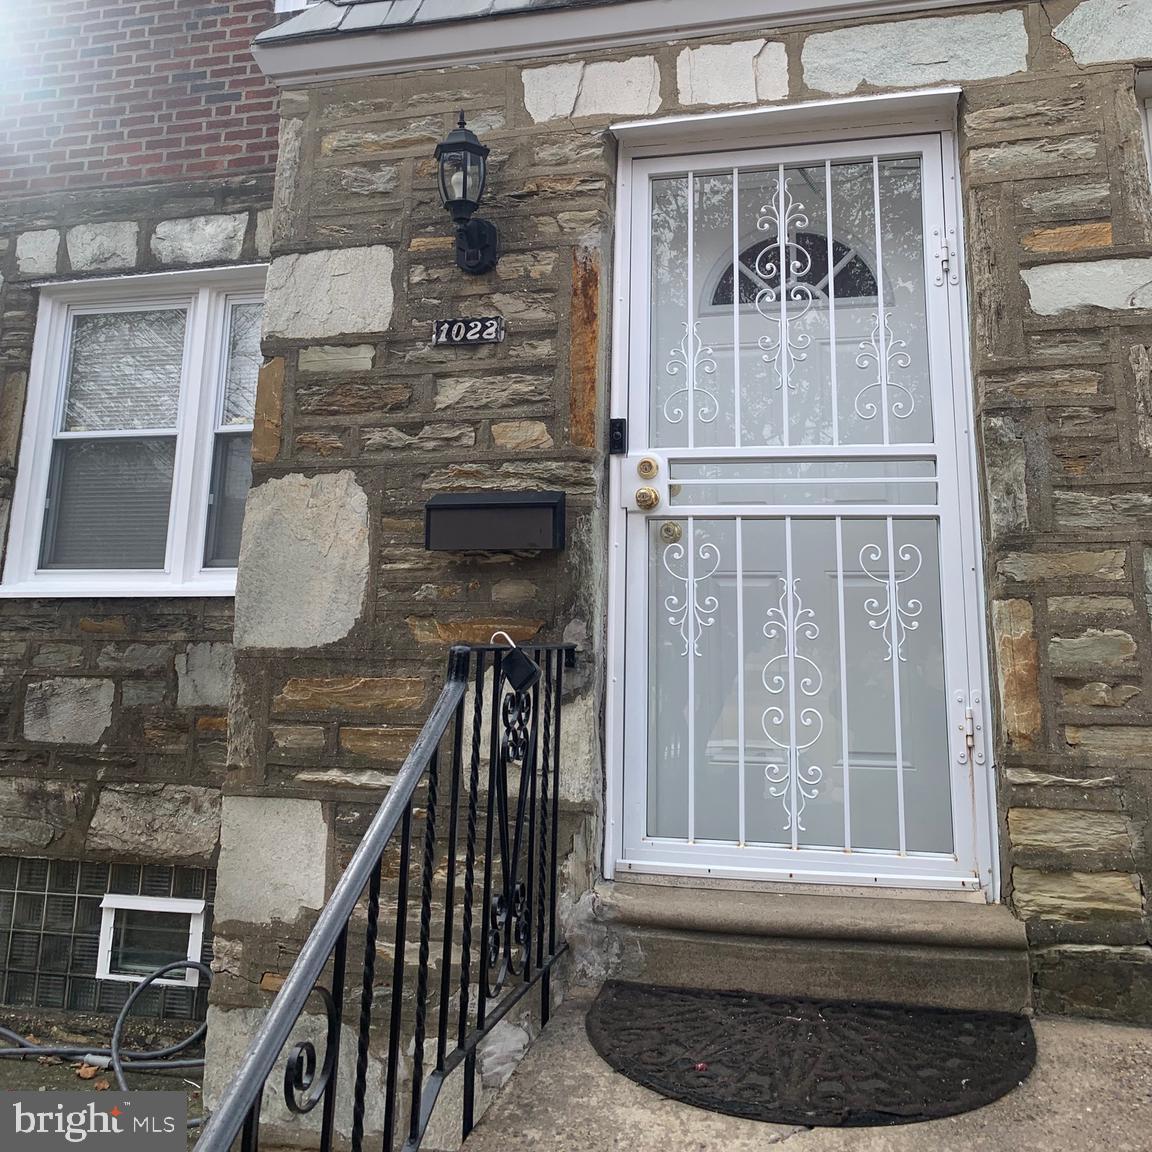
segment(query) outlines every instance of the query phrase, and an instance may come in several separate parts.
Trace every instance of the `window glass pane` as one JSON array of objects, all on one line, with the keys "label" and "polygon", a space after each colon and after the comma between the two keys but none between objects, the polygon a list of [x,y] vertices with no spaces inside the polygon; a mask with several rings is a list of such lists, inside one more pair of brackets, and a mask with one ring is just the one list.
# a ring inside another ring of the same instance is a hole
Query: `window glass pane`
[{"label": "window glass pane", "polygon": [[107,890],[112,893],[123,894],[139,894],[141,870],[139,866],[132,864],[116,863],[111,866],[111,873]]},{"label": "window glass pane", "polygon": [[[705,377],[712,364],[695,338],[688,321],[689,243],[689,181],[684,175],[653,180],[651,191],[651,265],[650,377],[651,390],[650,441],[656,447],[688,446],[689,410],[689,371],[702,370]],[[691,417],[693,427],[698,416]]]},{"label": "window glass pane", "polygon": [[68,892],[74,892],[77,885],[79,866],[75,861],[69,861],[57,860],[50,863],[49,891]]},{"label": "window glass pane", "polygon": [[13,973],[8,976],[6,987],[5,999],[6,1003],[17,1006],[25,1006],[34,1004],[35,977],[31,975]]},{"label": "window glass pane", "polygon": [[262,314],[262,304],[234,304],[229,310],[228,353],[223,413],[221,422],[223,426],[251,424],[253,418],[258,371],[261,365],[260,342]]},{"label": "window glass pane", "polygon": [[141,895],[166,897],[171,895],[172,871],[170,867],[159,865],[146,865],[143,869],[141,887]]},{"label": "window glass pane", "polygon": [[19,887],[26,891],[30,890],[43,891],[47,887],[48,873],[48,861],[43,859],[31,858],[20,859],[19,870]]},{"label": "window glass pane", "polygon": [[73,941],[71,965],[71,971],[88,975],[96,973],[99,945],[98,935],[76,936]]},{"label": "window glass pane", "polygon": [[182,309],[160,309],[156,310],[77,315],[73,319],[64,431],[83,431],[174,427],[177,419],[187,313]]},{"label": "window glass pane", "polygon": [[214,456],[204,562],[206,567],[236,567],[238,562],[240,539],[246,495],[251,483],[251,437],[247,434],[217,435]]},{"label": "window glass pane", "polygon": [[[117,973],[148,973],[165,964],[186,958],[189,939],[189,916],[185,913],[160,912],[140,909],[119,909],[116,914],[109,971]],[[177,972],[166,978],[179,979],[181,974]]]},{"label": "window glass pane", "polygon": [[673,462],[670,466],[670,502],[673,506],[759,504],[930,504],[936,502],[935,465],[931,460],[849,461],[817,460],[813,461],[741,461]]},{"label": "window glass pane", "polygon": [[41,928],[44,909],[44,897],[40,895],[20,893],[16,897],[14,919],[14,925],[19,928],[27,927],[36,928]]},{"label": "window glass pane", "polygon": [[175,437],[134,440],[57,441],[54,448],[40,567],[55,569],[160,569],[164,568],[175,448]]}]

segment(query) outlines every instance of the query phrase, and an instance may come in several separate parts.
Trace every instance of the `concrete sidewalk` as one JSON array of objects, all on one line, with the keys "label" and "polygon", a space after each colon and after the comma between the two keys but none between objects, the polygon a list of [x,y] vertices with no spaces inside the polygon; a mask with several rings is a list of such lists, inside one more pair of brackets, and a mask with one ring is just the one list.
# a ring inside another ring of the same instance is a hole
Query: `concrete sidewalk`
[{"label": "concrete sidewalk", "polygon": [[790,1152],[1150,1152],[1152,1148],[1152,1030],[1051,1017],[1035,1022],[1040,1057],[1033,1074],[1023,1086],[985,1109],[944,1120],[886,1128],[811,1129],[762,1124],[703,1111],[659,1096],[613,1071],[597,1054],[586,1037],[583,1020],[590,998],[572,998],[563,1005],[463,1147],[468,1152],[751,1152],[786,1140]]}]

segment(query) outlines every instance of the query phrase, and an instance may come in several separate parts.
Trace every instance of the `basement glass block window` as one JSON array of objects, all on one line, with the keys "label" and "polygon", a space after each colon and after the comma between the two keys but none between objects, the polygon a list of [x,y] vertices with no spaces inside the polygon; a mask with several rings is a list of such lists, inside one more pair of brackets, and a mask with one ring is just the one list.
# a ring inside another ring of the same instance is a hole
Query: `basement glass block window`
[{"label": "basement glass block window", "polygon": [[88,282],[42,289],[37,348],[30,374],[28,403],[14,505],[10,550],[0,594],[52,595],[201,593],[227,595],[233,593],[245,501],[251,478],[251,437],[260,354],[263,270],[242,268]]},{"label": "basement glass block window", "polygon": [[[186,958],[194,944],[197,958],[207,965],[211,960],[211,920],[215,889],[215,872],[198,868],[0,857],[0,1003],[17,1008],[43,1008],[115,1015],[142,977],[168,961]],[[203,1019],[206,1009],[208,989],[204,980],[186,980],[184,971],[174,971],[166,982],[149,987],[135,1004],[133,1014],[170,1019]]]}]

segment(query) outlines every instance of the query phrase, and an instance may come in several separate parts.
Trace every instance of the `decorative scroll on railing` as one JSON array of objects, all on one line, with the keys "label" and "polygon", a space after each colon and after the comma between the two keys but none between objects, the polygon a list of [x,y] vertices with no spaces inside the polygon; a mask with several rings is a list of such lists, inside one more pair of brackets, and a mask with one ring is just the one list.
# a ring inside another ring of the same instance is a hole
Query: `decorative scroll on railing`
[{"label": "decorative scroll on railing", "polygon": [[[492,646],[452,648],[445,686],[386,798],[353,855],[196,1145],[196,1152],[227,1152],[238,1138],[242,1152],[259,1150],[263,1096],[281,1060],[284,1119],[321,1109],[316,1137],[321,1152],[342,1148],[419,1149],[444,1083],[459,1068],[463,1075],[462,1138],[474,1127],[477,1049],[488,1033],[530,992],[539,988],[541,1024],[549,1020],[552,967],[565,949],[557,925],[559,772],[563,676],[576,657],[572,645],[540,646],[517,650]],[[391,920],[391,971],[385,984],[377,981],[381,920]],[[349,1075],[340,1065],[341,1038],[354,1030],[356,1062]],[[304,1009],[318,1000],[323,1008],[323,1052],[312,1037],[318,1019]],[[384,1061],[384,1085],[369,1085],[369,1068]],[[412,930],[418,947],[414,974],[406,956]],[[419,869],[419,891],[412,895],[409,874]],[[441,952],[433,981],[433,947]],[[377,1002],[387,999],[387,1013],[377,1013]],[[291,1042],[307,1023],[308,1037]]]}]

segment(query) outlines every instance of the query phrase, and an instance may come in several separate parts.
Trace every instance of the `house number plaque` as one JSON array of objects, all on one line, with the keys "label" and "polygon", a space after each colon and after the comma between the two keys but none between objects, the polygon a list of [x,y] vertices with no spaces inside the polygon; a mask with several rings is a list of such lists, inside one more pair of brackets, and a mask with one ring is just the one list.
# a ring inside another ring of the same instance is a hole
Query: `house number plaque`
[{"label": "house number plaque", "polygon": [[487,317],[483,318],[452,318],[433,321],[433,345],[460,346],[503,342],[506,333],[504,317]]}]

